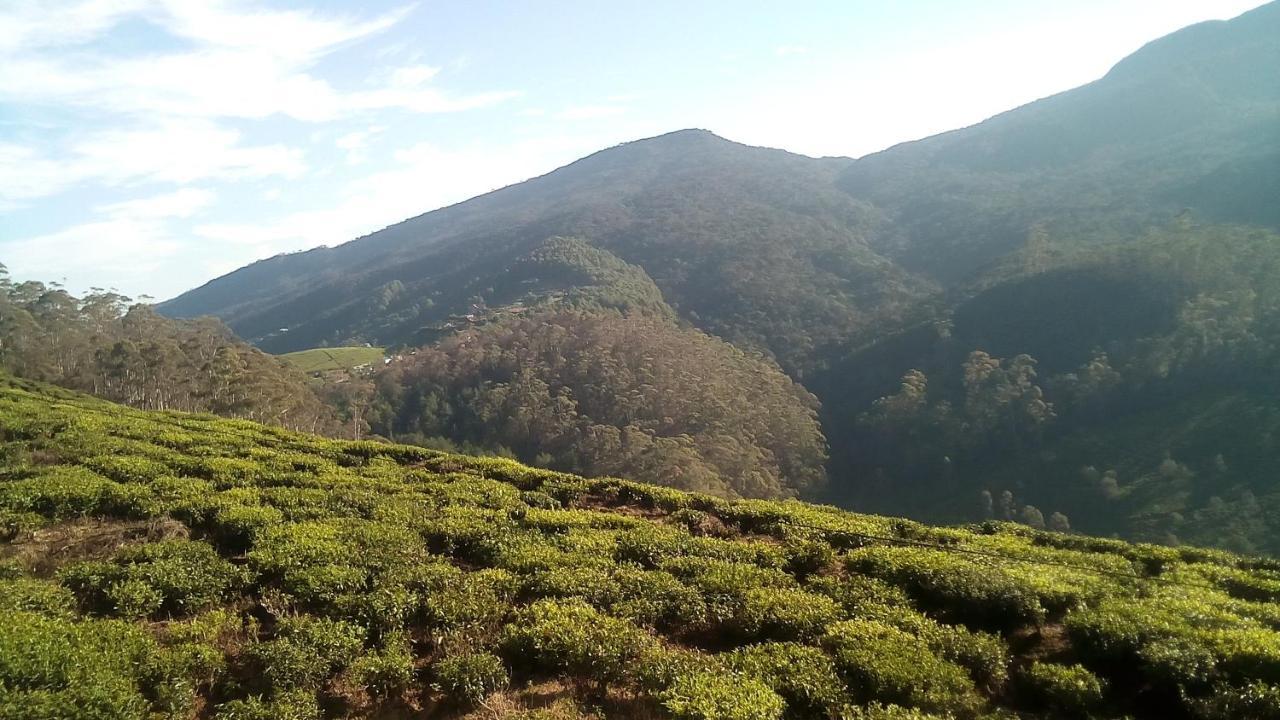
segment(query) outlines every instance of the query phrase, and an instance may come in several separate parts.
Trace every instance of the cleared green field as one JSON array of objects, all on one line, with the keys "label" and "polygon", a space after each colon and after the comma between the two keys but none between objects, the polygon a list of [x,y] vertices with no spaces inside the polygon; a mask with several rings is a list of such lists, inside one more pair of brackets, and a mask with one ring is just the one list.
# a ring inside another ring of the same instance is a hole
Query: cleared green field
[{"label": "cleared green field", "polygon": [[353,368],[362,365],[379,363],[384,356],[384,347],[361,347],[316,348],[284,354],[279,356],[303,372],[310,373]]},{"label": "cleared green field", "polygon": [[1133,717],[1213,720],[1280,717],[1280,561],[1184,547],[1164,547],[1040,531],[1001,522],[951,529],[790,501],[730,500],[611,478],[587,479],[495,458],[465,457],[412,446],[331,440],[240,420],[135,410],[41,384],[0,377],[0,718],[195,718],[213,720],[428,717],[509,720],[784,720],[982,720]]}]

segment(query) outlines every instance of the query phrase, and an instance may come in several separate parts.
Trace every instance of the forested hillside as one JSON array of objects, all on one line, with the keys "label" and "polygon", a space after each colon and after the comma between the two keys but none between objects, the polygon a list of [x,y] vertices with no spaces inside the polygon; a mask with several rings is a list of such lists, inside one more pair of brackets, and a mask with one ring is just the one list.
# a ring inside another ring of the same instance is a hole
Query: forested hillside
[{"label": "forested hillside", "polygon": [[912,326],[884,334],[811,384],[825,399],[824,427],[829,437],[850,439],[834,446],[832,474],[864,479],[832,487],[852,505],[937,519],[1001,517],[1041,524],[1057,512],[1075,528],[1097,533],[1119,532],[1152,541],[1213,543],[1247,551],[1280,552],[1280,531],[1270,510],[1280,498],[1272,469],[1279,456],[1275,433],[1280,416],[1280,390],[1273,374],[1280,361],[1280,234],[1261,230],[1195,224],[1185,220],[1151,232],[1131,244],[1075,252],[1052,259],[1051,268],[977,284],[950,304],[925,307]]},{"label": "forested hillside", "polygon": [[1280,3],[1271,3],[1230,21],[1199,24],[1148,44],[1094,83],[1017,108],[977,125],[859,158],[812,158],[736,144],[703,131],[682,131],[610,148],[541,177],[418,217],[352,242],[255,263],[161,305],[160,312],[183,318],[212,312],[256,345],[275,351],[364,343],[393,346],[401,361],[334,394],[349,433],[498,452],[560,470],[610,474],[733,496],[801,496],[939,521],[998,519],[1169,543],[1197,542],[1249,552],[1280,552],[1275,432],[1280,406],[1274,379],[1280,330],[1275,286],[1280,172],[1280,74],[1259,70],[1280,66]]},{"label": "forested hillside", "polygon": [[0,264],[0,369],[25,378],[47,381],[145,409],[199,411],[257,420],[315,432],[334,430],[335,414],[306,384],[304,376],[281,361],[246,344],[214,317],[182,322],[161,316],[146,304],[130,305],[130,298],[97,290],[78,298],[60,287],[31,281],[14,283]]},{"label": "forested hillside", "polygon": [[0,717],[36,719],[486,717],[491,718],[860,719],[1132,717],[1216,720],[1275,717],[1280,706],[1280,566],[1271,560],[1049,533],[1003,522],[945,529],[796,502],[736,501],[614,479],[591,479],[410,446],[329,440],[244,421],[135,410],[36,383],[2,378],[0,396]]}]

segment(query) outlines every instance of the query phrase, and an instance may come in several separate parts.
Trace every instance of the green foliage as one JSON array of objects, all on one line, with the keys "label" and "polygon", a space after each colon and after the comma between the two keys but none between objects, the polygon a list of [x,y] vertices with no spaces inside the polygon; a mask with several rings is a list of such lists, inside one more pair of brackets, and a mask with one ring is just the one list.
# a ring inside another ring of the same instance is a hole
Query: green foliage
[{"label": "green foliage", "polygon": [[[129,298],[97,289],[80,298],[61,288],[36,282],[12,283],[6,273],[0,273],[0,369],[22,377],[55,383],[146,409],[206,411],[315,431],[333,426],[333,414],[305,383],[305,377],[285,364],[235,338],[221,322],[209,316],[187,321],[164,318],[148,305],[128,305]],[[141,460],[130,460],[139,468]]]},{"label": "green foliage", "polygon": [[1106,684],[1083,666],[1033,662],[1021,671],[1018,677],[1019,690],[1033,706],[1046,710],[1059,717],[1089,717],[1102,703]]},{"label": "green foliage", "polygon": [[709,671],[695,672],[681,675],[658,696],[662,706],[675,720],[775,720],[781,717],[785,708],[782,698],[761,681]]},{"label": "green foliage", "polygon": [[84,606],[96,612],[111,613],[130,618],[145,617],[157,614],[183,615],[209,608],[223,600],[247,582],[246,573],[222,558],[206,543],[178,540],[125,547],[108,562],[89,562],[72,565],[62,570],[62,583],[74,592]]},{"label": "green foliage", "polygon": [[756,588],[747,591],[741,607],[731,622],[734,630],[743,637],[755,640],[811,640],[824,633],[827,626],[841,619],[843,614],[837,604],[826,596],[809,593],[799,589],[779,588]]},{"label": "green foliage", "polygon": [[149,699],[162,687],[178,679],[166,675],[154,663],[159,650],[150,636],[140,628],[117,621],[76,622],[19,611],[4,612],[0,619],[0,717],[15,720],[69,720],[147,719],[153,710],[158,711]]},{"label": "green foliage", "polygon": [[960,621],[987,628],[1004,629],[1019,624],[1040,621],[1044,616],[1044,611],[1035,593],[1005,573],[991,562],[984,562],[938,550],[910,547],[870,547],[850,553],[847,559],[850,569],[877,577],[901,586],[924,606],[940,610]]},{"label": "green foliage", "polygon": [[602,682],[615,681],[626,676],[632,662],[655,643],[653,637],[629,622],[604,615],[585,603],[575,600],[541,600],[519,611],[503,631],[500,642],[505,655],[513,665],[549,671],[561,671]]},{"label": "green foliage", "polygon": [[729,654],[724,661],[730,668],[744,676],[758,679],[776,692],[786,701],[786,716],[800,718],[824,718],[834,716],[848,700],[844,686],[830,657],[817,648],[797,643],[765,643],[745,647]]},{"label": "green foliage", "polygon": [[[0,431],[11,449],[0,454],[0,487],[43,526],[36,537],[0,542],[0,553],[22,559],[0,563],[0,652],[0,705],[10,717],[326,717],[419,701],[427,683],[437,683],[457,713],[507,682],[517,699],[538,679],[556,678],[595,699],[628,696],[639,705],[684,717],[975,717],[987,711],[1075,712],[1071,663],[1081,662],[1103,686],[1141,687],[1187,717],[1264,716],[1280,674],[1280,610],[1268,594],[1277,563],[1214,551],[1163,548],[1048,533],[1006,523],[947,529],[784,501],[729,501],[616,479],[585,480],[497,459],[474,459],[404,446],[334,441],[217,418],[147,413],[11,381],[0,385]],[[170,517],[138,521],[136,506],[110,498],[147,498]],[[207,479],[156,474],[134,456],[203,473]],[[146,541],[153,532],[181,530],[174,518],[190,524],[190,539]],[[1042,647],[1025,640],[1037,635],[1056,638],[1049,666]],[[119,547],[99,560],[100,538]],[[931,545],[902,547],[872,537]],[[84,619],[83,612],[134,620]],[[1112,710],[1106,702],[1078,712]],[[1006,683],[1010,669],[1029,669]]]},{"label": "green foliage", "polygon": [[350,670],[358,685],[362,686],[374,697],[391,697],[400,694],[411,685],[415,669],[413,653],[406,638],[399,636],[385,639],[383,649],[363,654],[352,663]]},{"label": "green foliage", "polygon": [[920,708],[930,712],[970,714],[981,705],[981,701],[964,669],[935,655],[926,642],[892,626],[872,620],[851,620],[834,625],[822,639],[823,646],[834,656],[837,667],[856,699],[863,701],[875,700]]},{"label": "green foliage", "polygon": [[824,480],[825,444],[815,417],[816,400],[766,360],[663,317],[552,308],[469,328],[388,366],[378,377],[372,428],[382,435],[409,439],[442,436],[484,447],[509,446],[521,459],[549,458],[550,466],[594,476],[626,476],[685,489],[728,496],[779,497],[817,490]]},{"label": "green foliage", "polygon": [[507,671],[500,658],[491,653],[465,651],[448,655],[433,666],[434,679],[433,687],[461,705],[467,706],[478,704],[492,693],[507,686],[509,679]]},{"label": "green foliage", "polygon": [[246,651],[247,660],[267,687],[275,691],[286,691],[296,689],[313,689],[330,676],[348,665],[358,655],[363,643],[363,632],[356,626],[324,618],[300,616],[282,621],[275,639],[251,645]]},{"label": "green foliage", "polygon": [[279,693],[269,698],[258,696],[235,700],[223,704],[218,707],[214,716],[216,720],[317,720],[323,716],[314,693],[304,690],[298,689]]}]

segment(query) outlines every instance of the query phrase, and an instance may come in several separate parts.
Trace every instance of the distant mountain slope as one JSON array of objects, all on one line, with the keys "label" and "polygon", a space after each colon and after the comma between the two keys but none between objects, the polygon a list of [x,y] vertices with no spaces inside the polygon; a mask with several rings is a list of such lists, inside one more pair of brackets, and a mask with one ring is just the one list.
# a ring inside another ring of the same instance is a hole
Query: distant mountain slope
[{"label": "distant mountain slope", "polygon": [[[1031,228],[1044,226],[1052,243],[1119,241],[1152,222],[1164,222],[1186,206],[1203,219],[1280,226],[1280,178],[1280,43],[1280,5],[1273,3],[1230,21],[1199,24],[1148,44],[1094,83],[1019,108],[969,128],[895,147],[860,160],[814,159],[725,141],[704,131],[683,131],[607,149],[542,177],[420,216],[341,246],[273,258],[245,267],[161,305],[161,311],[174,316],[218,315],[242,335],[275,352],[356,339],[384,344],[410,341],[417,328],[440,320],[486,292],[488,275],[552,235],[578,236],[644,268],[683,317],[727,339],[770,350],[792,370],[812,365],[817,354],[937,286],[956,283],[1026,243]],[[402,283],[398,297],[385,298],[388,283]]]},{"label": "distant mountain slope", "polygon": [[265,348],[278,351],[354,339],[391,343],[411,340],[418,329],[465,309],[476,298],[488,294],[496,276],[513,260],[553,235],[578,236],[644,268],[678,310],[712,332],[770,350],[798,363],[813,346],[838,342],[863,320],[862,314],[916,295],[925,287],[871,250],[862,239],[879,220],[876,211],[836,188],[833,180],[848,160],[815,160],[780,151],[740,146],[703,131],[683,131],[603,151],[542,177],[415,218],[345,245],[270,259],[237,271],[160,306],[164,313],[179,316],[213,313]]},{"label": "distant mountain slope", "polygon": [[1046,222],[1051,235],[1073,241],[1114,241],[1187,208],[1207,220],[1280,226],[1280,59],[1280,4],[1272,3],[1229,21],[1200,23],[1154,41],[1120,62],[1103,79],[1008,112],[971,127],[900,145],[850,164],[839,181],[842,188],[886,211],[889,219],[872,238],[873,245],[907,267],[948,283],[1023,244],[1032,225]]}]

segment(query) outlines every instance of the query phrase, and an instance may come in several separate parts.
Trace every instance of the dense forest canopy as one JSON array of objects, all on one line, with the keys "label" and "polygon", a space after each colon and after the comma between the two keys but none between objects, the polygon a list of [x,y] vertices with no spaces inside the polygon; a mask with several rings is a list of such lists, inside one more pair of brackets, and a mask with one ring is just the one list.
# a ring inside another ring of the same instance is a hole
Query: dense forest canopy
[{"label": "dense forest canopy", "polygon": [[373,431],[404,442],[439,437],[483,447],[506,446],[518,456],[539,464],[594,476],[626,476],[689,490],[744,497],[781,497],[816,493],[824,479],[825,442],[816,419],[816,400],[768,361],[692,329],[682,328],[662,319],[613,312],[593,313],[564,309],[543,312],[454,334],[434,347],[423,348],[379,374],[370,420]]},{"label": "dense forest canopy", "polygon": [[[1280,389],[1272,372],[1280,360],[1280,234],[1252,228],[1199,225],[1184,217],[1125,245],[1070,252],[1033,272],[1002,269],[996,283],[977,283],[971,295],[932,313],[928,333],[917,329],[887,334],[880,343],[855,353],[821,381],[838,385],[839,399],[828,396],[825,429],[832,436],[851,440],[838,446],[832,473],[868,479],[832,487],[856,505],[957,520],[992,515],[1015,519],[1059,512],[1077,527],[1095,532],[1121,532],[1150,540],[1215,542],[1244,550],[1280,550],[1265,508],[1280,499],[1271,469],[1278,454],[1273,432],[1280,417]],[[895,366],[903,375],[895,390],[884,373]],[[1039,324],[1060,317],[1050,328]]]}]

